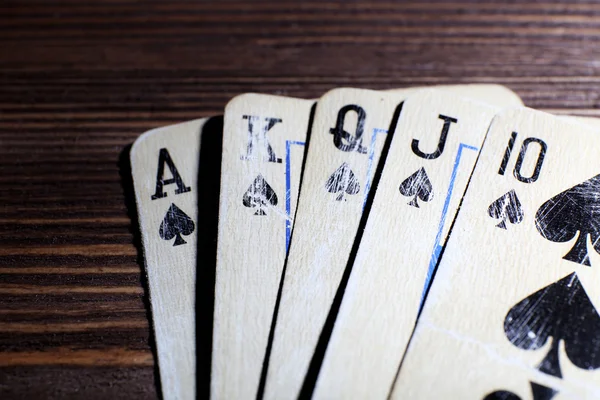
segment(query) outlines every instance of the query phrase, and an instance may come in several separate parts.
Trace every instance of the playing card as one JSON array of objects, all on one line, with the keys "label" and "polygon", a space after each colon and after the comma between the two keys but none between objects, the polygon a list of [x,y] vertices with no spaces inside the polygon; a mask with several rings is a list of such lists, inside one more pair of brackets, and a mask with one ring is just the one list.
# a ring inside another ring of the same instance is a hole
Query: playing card
[{"label": "playing card", "polygon": [[151,304],[154,335],[156,343],[162,391],[164,399],[196,399],[196,342],[203,334],[196,335],[195,323],[197,240],[199,227],[198,214],[198,184],[200,147],[201,137],[207,135],[220,135],[211,131],[213,126],[212,119],[201,119],[149,131],[140,136],[132,146],[130,158]]},{"label": "playing card", "polygon": [[211,397],[221,399],[255,398],[257,390],[280,280],[291,232],[311,111],[314,101],[261,94],[244,94],[231,99],[225,110],[217,263],[215,297]]},{"label": "playing card", "polygon": [[392,398],[437,399],[441,398],[480,399],[595,399],[600,397],[600,319],[597,308],[600,295],[598,205],[600,194],[600,166],[597,155],[600,138],[595,130],[542,112],[522,108],[504,112],[493,120],[478,160],[426,302],[392,392]]},{"label": "playing card", "polygon": [[381,175],[376,190],[364,230],[360,229],[353,246],[359,250],[348,262],[351,273],[320,372],[313,398],[386,398],[415,324],[420,303],[446,238],[488,127],[498,108],[440,91],[426,90],[408,97],[404,103],[394,133]]},{"label": "playing card", "polygon": [[[337,89],[329,92],[320,99],[315,114],[295,221],[295,226],[285,270],[280,301],[275,311],[276,320],[272,329],[273,337],[271,352],[267,353],[265,398],[270,399],[286,398],[299,392],[320,334],[341,279],[368,194],[375,169],[397,106],[412,90],[389,93],[357,89]],[[502,88],[499,103],[506,105],[512,101],[514,106],[520,104],[512,95],[509,102],[503,95],[507,89]],[[468,96],[470,86],[445,87]],[[488,98],[493,101],[495,93],[491,90]],[[475,95],[481,94],[478,90],[474,90]]]}]

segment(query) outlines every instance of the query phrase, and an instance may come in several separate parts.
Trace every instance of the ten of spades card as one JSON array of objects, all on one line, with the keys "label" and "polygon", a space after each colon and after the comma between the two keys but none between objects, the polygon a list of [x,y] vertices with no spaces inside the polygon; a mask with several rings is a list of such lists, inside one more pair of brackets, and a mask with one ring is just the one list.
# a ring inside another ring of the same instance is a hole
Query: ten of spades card
[{"label": "ten of spades card", "polygon": [[598,311],[600,292],[600,231],[598,227],[600,203],[600,165],[597,154],[600,138],[594,130],[542,112],[523,108],[504,112],[493,120],[429,294],[392,392],[392,398],[526,399],[594,399],[600,397],[600,318]]}]

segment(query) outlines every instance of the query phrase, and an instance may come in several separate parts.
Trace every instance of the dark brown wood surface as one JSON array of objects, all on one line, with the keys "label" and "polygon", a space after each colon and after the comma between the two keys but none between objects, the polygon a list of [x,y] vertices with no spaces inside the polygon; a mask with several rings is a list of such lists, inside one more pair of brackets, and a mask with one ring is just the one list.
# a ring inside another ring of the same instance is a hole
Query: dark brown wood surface
[{"label": "dark brown wood surface", "polygon": [[596,115],[600,90],[600,4],[592,2],[462,2],[322,1],[157,1],[111,0],[91,2],[70,0],[61,2],[3,0],[0,4],[0,398],[154,399],[158,395],[141,262],[133,237],[137,228],[128,213],[120,157],[140,133],[162,125],[220,113],[229,98],[240,93],[251,91],[312,98],[335,86],[382,88],[461,82],[502,83],[516,91],[529,106],[561,113]]}]

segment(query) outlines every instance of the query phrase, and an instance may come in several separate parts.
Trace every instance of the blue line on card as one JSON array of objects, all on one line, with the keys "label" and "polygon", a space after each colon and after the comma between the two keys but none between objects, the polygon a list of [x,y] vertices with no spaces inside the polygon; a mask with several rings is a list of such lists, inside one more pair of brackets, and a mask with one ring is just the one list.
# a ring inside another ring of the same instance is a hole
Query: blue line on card
[{"label": "blue line on card", "polygon": [[455,160],[448,189],[439,224],[433,249],[431,256],[427,274],[421,298],[419,310],[423,307],[424,298],[429,286],[443,246],[440,242],[442,239],[442,234],[446,219],[448,210],[454,187],[455,180],[457,175],[463,149],[478,151],[478,148],[462,143],[459,146]]},{"label": "blue line on card", "polygon": [[296,145],[305,146],[305,142],[295,141],[291,141],[287,140],[286,143],[286,166],[285,170],[286,176],[286,195],[285,193],[286,202],[286,253],[288,252],[291,235],[292,228],[291,217],[291,168],[290,164],[291,158],[291,146]]},{"label": "blue line on card", "polygon": [[376,139],[377,135],[381,133],[386,134],[389,132],[386,129],[374,128],[372,134],[370,147],[369,148],[368,163],[366,179],[364,194],[363,207],[363,212],[366,204],[371,185],[371,183],[374,155],[375,157]]}]

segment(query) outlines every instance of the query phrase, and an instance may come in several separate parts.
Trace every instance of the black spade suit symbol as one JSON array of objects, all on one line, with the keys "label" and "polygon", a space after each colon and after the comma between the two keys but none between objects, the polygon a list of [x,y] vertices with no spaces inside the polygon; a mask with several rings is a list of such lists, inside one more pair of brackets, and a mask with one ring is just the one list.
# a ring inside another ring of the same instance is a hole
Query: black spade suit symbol
[{"label": "black spade suit symbol", "polygon": [[344,194],[355,195],[360,191],[360,185],[355,175],[348,165],[345,161],[341,166],[336,169],[326,182],[325,187],[328,192],[338,194],[336,198],[337,201],[344,199]]},{"label": "black spade suit symbol", "polygon": [[515,346],[525,350],[537,350],[544,346],[551,337],[551,345],[548,353],[536,368],[542,372],[562,379],[562,375],[559,359],[559,342],[563,341],[567,357],[578,368],[589,370],[600,368],[600,317],[587,295],[576,274],[572,273],[564,278],[534,293],[521,301],[511,308],[504,321],[504,330],[507,338]]},{"label": "black spade suit symbol", "polygon": [[514,190],[511,190],[500,197],[491,204],[488,209],[488,215],[493,218],[501,220],[496,226],[502,229],[507,229],[506,221],[508,221],[512,224],[517,224],[522,221],[524,216],[522,206]]},{"label": "black spade suit symbol", "polygon": [[173,246],[181,245],[188,243],[182,238],[182,234],[186,236],[194,232],[196,226],[190,217],[173,203],[172,203],[159,227],[159,234],[162,239],[167,240],[175,239]]},{"label": "black spade suit symbol", "polygon": [[413,197],[411,201],[407,204],[419,208],[417,198],[424,202],[430,202],[433,198],[433,190],[432,185],[424,168],[422,167],[403,181],[399,188],[401,194],[408,197]]},{"label": "black spade suit symbol", "polygon": [[[533,400],[550,400],[559,392],[551,388],[538,384],[534,382],[530,382]],[[483,400],[523,400],[519,396],[511,392],[503,390],[499,390],[494,392],[487,395]]]},{"label": "black spade suit symbol", "polygon": [[275,206],[278,204],[278,199],[276,194],[270,185],[265,180],[262,175],[259,174],[243,195],[242,202],[245,207],[252,208],[258,208],[254,214],[255,215],[266,215],[265,209],[268,205]]},{"label": "black spade suit symbol", "polygon": [[562,258],[570,261],[584,265],[590,266],[587,244],[587,237],[590,236],[593,248],[600,254],[600,174],[559,194],[546,201],[536,212],[535,221],[536,228],[544,238],[554,242],[567,242],[578,236],[571,250]]}]

